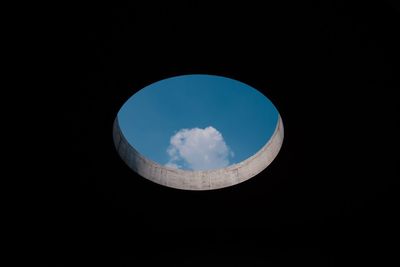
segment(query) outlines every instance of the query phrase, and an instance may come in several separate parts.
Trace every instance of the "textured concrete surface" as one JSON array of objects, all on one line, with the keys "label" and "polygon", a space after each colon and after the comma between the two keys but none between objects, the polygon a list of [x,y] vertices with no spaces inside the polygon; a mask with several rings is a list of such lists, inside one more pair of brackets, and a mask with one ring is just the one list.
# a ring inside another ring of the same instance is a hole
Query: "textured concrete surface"
[{"label": "textured concrete surface", "polygon": [[130,145],[121,132],[117,117],[114,122],[113,133],[114,142],[117,150],[121,158],[129,167],[142,176],[156,183],[173,188],[188,190],[211,190],[231,186],[240,183],[253,177],[266,168],[278,154],[282,144],[284,135],[284,130],[281,117],[279,116],[278,122],[274,133],[268,142],[255,154],[249,158],[239,163],[220,169],[201,171],[192,171],[169,168],[154,162],[146,158]]}]

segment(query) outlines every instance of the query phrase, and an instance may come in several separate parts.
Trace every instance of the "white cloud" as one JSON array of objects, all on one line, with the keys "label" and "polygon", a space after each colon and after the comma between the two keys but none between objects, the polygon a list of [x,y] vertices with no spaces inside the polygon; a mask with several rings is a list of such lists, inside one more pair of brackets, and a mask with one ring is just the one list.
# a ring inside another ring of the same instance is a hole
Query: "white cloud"
[{"label": "white cloud", "polygon": [[229,165],[229,156],[233,157],[233,153],[226,144],[221,133],[213,127],[210,126],[204,129],[199,128],[185,129],[180,130],[170,138],[170,145],[167,150],[170,160],[165,166],[175,168],[182,168],[182,166],[194,170],[203,170],[221,168]]}]

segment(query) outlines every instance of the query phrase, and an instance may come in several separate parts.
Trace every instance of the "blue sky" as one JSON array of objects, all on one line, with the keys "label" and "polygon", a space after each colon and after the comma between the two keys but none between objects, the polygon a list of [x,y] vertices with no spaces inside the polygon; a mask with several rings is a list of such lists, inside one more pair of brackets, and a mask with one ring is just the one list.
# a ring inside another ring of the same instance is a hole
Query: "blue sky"
[{"label": "blue sky", "polygon": [[243,161],[257,152],[270,138],[276,126],[278,116],[278,112],[270,100],[258,91],[247,85],[238,81],[220,76],[195,74],[178,76],[159,81],[148,86],[139,91],[126,101],[118,113],[118,117],[121,129],[130,144],[146,157],[160,164],[178,168],[198,170],[219,168]]}]

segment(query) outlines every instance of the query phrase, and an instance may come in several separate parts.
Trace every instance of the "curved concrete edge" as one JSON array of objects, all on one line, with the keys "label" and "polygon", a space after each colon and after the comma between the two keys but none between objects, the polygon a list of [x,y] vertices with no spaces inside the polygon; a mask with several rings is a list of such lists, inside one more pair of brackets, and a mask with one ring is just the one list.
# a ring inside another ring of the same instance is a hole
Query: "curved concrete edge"
[{"label": "curved concrete edge", "polygon": [[219,169],[203,171],[192,171],[169,168],[154,162],[144,157],[134,148],[130,145],[122,133],[119,125],[118,118],[115,119],[113,129],[113,137],[115,146],[122,160],[133,170],[143,177],[161,185],[178,189],[189,190],[210,190],[222,188],[238,184],[251,178],[258,174],[262,171],[272,162],[279,152],[284,138],[284,129],[281,117],[279,116],[276,128],[272,136],[266,144],[255,154],[242,162]]}]

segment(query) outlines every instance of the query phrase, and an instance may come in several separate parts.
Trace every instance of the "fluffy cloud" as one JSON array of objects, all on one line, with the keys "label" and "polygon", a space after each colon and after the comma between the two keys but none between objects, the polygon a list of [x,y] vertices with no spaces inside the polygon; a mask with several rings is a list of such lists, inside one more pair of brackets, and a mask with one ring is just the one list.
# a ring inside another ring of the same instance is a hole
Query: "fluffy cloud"
[{"label": "fluffy cloud", "polygon": [[205,170],[225,167],[229,165],[229,157],[234,155],[233,153],[226,144],[221,133],[213,127],[210,126],[204,129],[197,128],[187,129],[182,129],[175,134],[170,139],[170,145],[167,150],[170,160],[165,166],[175,168],[180,168],[184,167],[193,170]]}]

